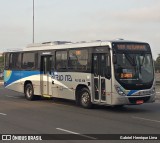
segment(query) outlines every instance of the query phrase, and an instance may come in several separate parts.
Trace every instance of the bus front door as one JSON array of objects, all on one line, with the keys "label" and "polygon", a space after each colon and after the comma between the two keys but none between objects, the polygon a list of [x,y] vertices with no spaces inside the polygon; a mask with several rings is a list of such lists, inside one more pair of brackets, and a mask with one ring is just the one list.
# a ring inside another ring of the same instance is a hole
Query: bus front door
[{"label": "bus front door", "polygon": [[41,92],[42,96],[46,97],[50,97],[52,95],[51,90],[52,86],[51,88],[51,72],[52,56],[48,56],[50,55],[46,56],[41,56],[41,78],[40,76],[41,80],[41,84],[40,82],[41,88]]},{"label": "bus front door", "polygon": [[106,95],[111,92],[111,80],[106,78],[106,73],[108,69],[106,68],[110,67],[110,59],[109,54],[105,53],[95,53],[97,54],[93,54],[93,63],[92,68],[93,66],[94,82],[94,100],[95,102],[99,102],[103,103],[103,102],[107,103],[109,102],[107,97]]}]

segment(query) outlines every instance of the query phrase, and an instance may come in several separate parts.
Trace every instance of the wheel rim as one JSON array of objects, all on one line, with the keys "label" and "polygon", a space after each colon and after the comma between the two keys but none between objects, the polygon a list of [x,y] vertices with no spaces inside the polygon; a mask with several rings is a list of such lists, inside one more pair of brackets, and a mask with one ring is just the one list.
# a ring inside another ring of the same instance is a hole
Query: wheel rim
[{"label": "wheel rim", "polygon": [[83,105],[88,105],[90,101],[90,97],[88,92],[85,92],[82,94],[81,101]]},{"label": "wheel rim", "polygon": [[32,93],[32,88],[30,87],[28,87],[26,91],[27,98],[28,96],[30,98],[31,97],[33,92]]}]

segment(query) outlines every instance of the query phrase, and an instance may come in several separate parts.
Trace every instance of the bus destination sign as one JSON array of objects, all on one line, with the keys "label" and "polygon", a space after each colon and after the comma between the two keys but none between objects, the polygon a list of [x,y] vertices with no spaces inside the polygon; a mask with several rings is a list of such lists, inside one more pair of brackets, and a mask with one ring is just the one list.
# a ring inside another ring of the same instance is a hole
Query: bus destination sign
[{"label": "bus destination sign", "polygon": [[116,46],[118,51],[119,50],[123,50],[136,51],[148,51],[148,46],[143,44],[117,44]]}]

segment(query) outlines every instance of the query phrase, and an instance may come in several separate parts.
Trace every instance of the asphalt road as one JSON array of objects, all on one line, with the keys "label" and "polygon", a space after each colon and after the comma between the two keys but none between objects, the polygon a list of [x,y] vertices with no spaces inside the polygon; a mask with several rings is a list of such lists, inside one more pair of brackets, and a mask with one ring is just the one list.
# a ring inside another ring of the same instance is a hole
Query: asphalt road
[{"label": "asphalt road", "polygon": [[[160,101],[156,101],[155,103],[146,104],[134,106],[126,106],[123,108],[119,109],[111,107],[99,106],[95,106],[94,109],[85,109],[76,106],[74,102],[66,100],[50,99],[51,100],[45,99],[37,101],[27,101],[22,94],[5,89],[0,85],[0,133],[3,134],[78,134],[78,136],[82,136],[83,134],[155,134],[160,133]],[[87,139],[91,137],[95,138],[97,137],[93,135],[83,137]]]}]

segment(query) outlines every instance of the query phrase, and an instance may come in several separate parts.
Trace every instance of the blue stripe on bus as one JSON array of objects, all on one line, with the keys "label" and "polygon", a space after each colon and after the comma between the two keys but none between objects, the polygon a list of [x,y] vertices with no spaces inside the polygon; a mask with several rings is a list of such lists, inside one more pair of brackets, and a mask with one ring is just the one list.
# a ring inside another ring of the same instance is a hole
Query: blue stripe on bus
[{"label": "blue stripe on bus", "polygon": [[126,95],[129,96],[130,96],[139,91],[137,90],[132,90]]},{"label": "blue stripe on bus", "polygon": [[12,83],[23,78],[28,77],[33,75],[37,75],[40,74],[40,71],[10,71],[9,70],[10,74],[9,76],[7,72],[9,71],[5,71],[4,74],[4,85],[7,86]]}]

